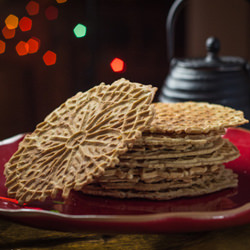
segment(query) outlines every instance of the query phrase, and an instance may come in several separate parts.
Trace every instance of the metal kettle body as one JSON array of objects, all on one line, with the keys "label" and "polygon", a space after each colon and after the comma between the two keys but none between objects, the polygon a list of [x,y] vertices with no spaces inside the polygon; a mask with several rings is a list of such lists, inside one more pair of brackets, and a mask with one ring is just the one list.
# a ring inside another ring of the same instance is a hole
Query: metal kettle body
[{"label": "metal kettle body", "polygon": [[213,37],[208,38],[206,42],[207,55],[203,58],[179,59],[173,57],[173,23],[177,12],[184,1],[182,0],[175,1],[170,10],[167,21],[167,33],[169,41],[168,44],[168,52],[170,64],[170,68],[169,73],[164,83],[158,100],[162,102],[167,102],[200,101],[220,104],[244,111],[245,117],[250,119],[250,66],[244,59],[237,57],[219,57],[220,43],[218,39]]}]

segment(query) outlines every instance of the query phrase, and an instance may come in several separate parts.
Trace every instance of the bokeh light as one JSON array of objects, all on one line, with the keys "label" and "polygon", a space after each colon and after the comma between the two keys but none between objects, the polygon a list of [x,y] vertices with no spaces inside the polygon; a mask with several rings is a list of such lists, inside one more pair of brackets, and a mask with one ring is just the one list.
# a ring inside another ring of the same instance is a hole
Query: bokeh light
[{"label": "bokeh light", "polygon": [[15,35],[15,31],[16,33],[15,29],[8,29],[5,25],[3,29],[2,28],[2,33],[5,39],[10,39],[14,37]]},{"label": "bokeh light", "polygon": [[4,41],[0,40],[0,54],[3,54],[5,51],[6,47],[6,43]]},{"label": "bokeh light", "polygon": [[54,20],[58,18],[58,8],[57,8],[54,6],[51,6],[47,7],[45,11],[45,15],[48,20]]},{"label": "bokeh light", "polygon": [[114,72],[123,72],[125,68],[125,64],[123,60],[118,58],[114,58],[110,64],[111,67]]},{"label": "bokeh light", "polygon": [[49,50],[43,55],[43,60],[46,65],[49,66],[54,65],[56,62],[56,53],[53,52]]},{"label": "bokeh light", "polygon": [[18,27],[18,23],[19,21],[18,17],[12,14],[11,14],[5,19],[5,23],[8,29],[16,29]]},{"label": "bokeh light", "polygon": [[19,23],[19,27],[23,32],[31,30],[32,26],[32,21],[31,19],[27,17],[24,17],[20,19]]},{"label": "bokeh light", "polygon": [[32,15],[37,15],[39,12],[39,3],[38,3],[35,1],[30,1],[26,6],[26,11],[27,11],[29,15],[34,16]]},{"label": "bokeh light", "polygon": [[36,38],[37,37],[34,37],[30,38],[27,42],[28,46],[29,44],[29,49],[28,53],[30,54],[34,54],[35,53],[39,50],[40,46],[40,39]]},{"label": "bokeh light", "polygon": [[20,41],[16,46],[16,50],[19,56],[23,56],[28,54],[29,50],[29,46],[26,42],[22,41]]},{"label": "bokeh light", "polygon": [[57,3],[63,3],[67,2],[67,0],[56,0]]},{"label": "bokeh light", "polygon": [[85,25],[81,24],[77,24],[74,29],[73,31],[75,35],[77,38],[81,38],[85,36],[86,34],[87,29]]}]

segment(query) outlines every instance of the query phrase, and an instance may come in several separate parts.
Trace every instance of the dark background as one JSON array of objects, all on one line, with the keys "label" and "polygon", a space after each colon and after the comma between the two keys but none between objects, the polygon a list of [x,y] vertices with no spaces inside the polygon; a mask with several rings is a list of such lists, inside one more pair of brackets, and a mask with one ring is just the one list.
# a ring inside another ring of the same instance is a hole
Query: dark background
[{"label": "dark background", "polygon": [[[6,42],[6,52],[0,55],[0,140],[16,134],[33,130],[36,124],[44,119],[47,114],[78,91],[84,91],[101,82],[110,83],[117,79],[124,77],[132,81],[155,85],[160,89],[168,72],[168,65],[166,49],[167,42],[165,28],[165,23],[168,11],[173,1],[153,0],[71,0],[59,5],[55,0],[36,0],[40,5],[39,15],[29,16],[25,8],[29,1],[11,0],[0,0],[0,29],[4,28],[4,20],[10,13],[20,17],[26,16],[32,18],[33,24],[31,31],[23,32],[17,27],[15,38],[7,40],[0,33],[0,39]],[[211,35],[219,36],[223,48],[221,53],[227,55],[237,55],[249,60],[250,34],[250,18],[249,5],[247,1],[233,0],[190,0],[188,5],[180,14],[175,29],[175,50],[174,55],[178,57],[187,56],[205,56],[204,43],[206,38]],[[34,35],[42,41],[38,53],[22,56],[18,56],[15,50],[16,44],[22,40],[26,41]],[[125,61],[126,67],[124,72],[116,73],[111,70],[110,63],[115,56]],[[46,66],[41,58],[47,50],[53,50],[57,55],[56,65]],[[76,38],[72,30],[78,22],[84,24],[87,28],[87,35],[82,38]],[[44,14],[45,9],[52,5],[58,8],[59,15],[56,20],[47,20]]]}]

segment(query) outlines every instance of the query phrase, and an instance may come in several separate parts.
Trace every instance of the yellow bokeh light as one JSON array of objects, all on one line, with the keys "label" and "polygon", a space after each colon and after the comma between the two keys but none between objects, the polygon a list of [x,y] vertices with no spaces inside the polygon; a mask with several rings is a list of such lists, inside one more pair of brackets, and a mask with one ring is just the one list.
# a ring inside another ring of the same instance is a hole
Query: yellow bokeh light
[{"label": "yellow bokeh light", "polygon": [[19,21],[18,17],[12,14],[10,14],[5,20],[6,27],[9,29],[16,29],[18,26]]}]

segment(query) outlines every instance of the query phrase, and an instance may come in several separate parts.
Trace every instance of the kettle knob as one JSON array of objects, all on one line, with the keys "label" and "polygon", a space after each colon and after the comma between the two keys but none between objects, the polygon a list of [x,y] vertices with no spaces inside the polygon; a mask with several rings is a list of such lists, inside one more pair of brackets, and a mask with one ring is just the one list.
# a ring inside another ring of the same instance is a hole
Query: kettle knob
[{"label": "kettle knob", "polygon": [[218,38],[213,37],[209,37],[206,41],[207,58],[205,59],[209,59],[208,60],[213,58],[213,59],[217,58],[218,60],[217,55],[220,49],[220,42]]}]

